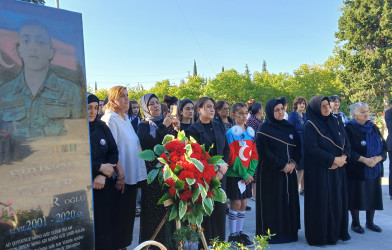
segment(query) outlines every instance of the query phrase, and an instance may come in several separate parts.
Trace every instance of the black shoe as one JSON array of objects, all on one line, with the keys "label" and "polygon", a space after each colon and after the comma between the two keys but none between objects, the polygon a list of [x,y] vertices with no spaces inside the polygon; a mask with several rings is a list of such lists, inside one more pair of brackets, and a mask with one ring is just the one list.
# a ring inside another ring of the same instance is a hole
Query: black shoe
[{"label": "black shoe", "polygon": [[251,207],[247,206],[246,207],[246,211],[250,211],[251,209]]},{"label": "black shoe", "polygon": [[242,242],[241,242],[245,247],[249,248],[254,246],[254,244],[246,234],[244,234],[241,230],[239,233],[239,236]]},{"label": "black shoe", "polygon": [[301,190],[303,191],[299,191],[301,192],[298,194],[303,195],[304,195],[304,190]]},{"label": "black shoe", "polygon": [[346,241],[351,240],[351,236],[348,234],[346,235],[341,237],[342,242],[343,241]]},{"label": "black shoe", "polygon": [[238,234],[231,234],[230,236],[229,234],[228,241],[231,245],[230,247],[233,249],[237,249],[238,243],[242,243],[242,242]]},{"label": "black shoe", "polygon": [[351,229],[355,232],[359,234],[364,234],[365,232],[365,230],[359,225],[360,226],[355,226],[351,225]]},{"label": "black shoe", "polygon": [[372,231],[377,232],[382,232],[382,229],[378,226],[373,223],[374,224],[370,224],[366,223],[366,228],[367,228]]}]

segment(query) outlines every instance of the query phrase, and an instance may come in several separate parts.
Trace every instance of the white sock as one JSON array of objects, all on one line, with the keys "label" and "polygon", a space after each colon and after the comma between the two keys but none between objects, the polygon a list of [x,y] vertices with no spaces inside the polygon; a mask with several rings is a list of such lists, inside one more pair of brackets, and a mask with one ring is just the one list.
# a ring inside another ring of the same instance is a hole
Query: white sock
[{"label": "white sock", "polygon": [[238,211],[237,214],[236,229],[237,232],[239,232],[243,231],[243,227],[245,215],[245,211]]},{"label": "white sock", "polygon": [[229,216],[229,222],[230,234],[233,234],[237,232],[236,230],[237,226],[237,222],[238,218],[237,216],[237,212],[230,209],[229,208],[229,213],[228,218]]}]

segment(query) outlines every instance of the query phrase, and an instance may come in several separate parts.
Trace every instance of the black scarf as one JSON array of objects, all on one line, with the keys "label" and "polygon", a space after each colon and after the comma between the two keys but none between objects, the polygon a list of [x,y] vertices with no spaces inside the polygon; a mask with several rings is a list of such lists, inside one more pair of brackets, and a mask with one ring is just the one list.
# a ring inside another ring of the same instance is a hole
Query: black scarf
[{"label": "black scarf", "polygon": [[281,120],[276,120],[274,116],[274,109],[278,104],[282,104],[283,106],[283,102],[279,99],[272,99],[268,101],[265,107],[266,119],[265,117],[264,123],[266,123],[275,126],[291,126],[291,124],[286,120],[285,119]]},{"label": "black scarf", "polygon": [[[89,122],[89,126],[90,132],[94,131],[98,123],[98,114],[97,114],[94,121],[93,122]],[[88,96],[88,104],[92,103],[93,102],[97,102],[98,106],[99,104],[99,99],[94,95],[92,94]]]},{"label": "black scarf", "polygon": [[310,100],[306,112],[308,122],[309,120],[315,124],[322,133],[328,131],[332,136],[331,140],[332,140],[339,146],[344,147],[344,142],[343,144],[344,136],[344,131],[339,125],[338,121],[331,113],[327,116],[323,116],[321,112],[321,103],[325,100],[329,101],[328,97],[320,95],[316,95],[318,96],[313,96]]}]

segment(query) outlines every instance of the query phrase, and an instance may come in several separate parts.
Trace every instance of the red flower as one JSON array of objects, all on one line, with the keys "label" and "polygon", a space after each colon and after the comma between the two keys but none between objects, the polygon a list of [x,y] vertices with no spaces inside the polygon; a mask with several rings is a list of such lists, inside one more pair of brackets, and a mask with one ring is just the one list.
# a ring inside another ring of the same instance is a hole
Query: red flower
[{"label": "red flower", "polygon": [[175,181],[170,177],[164,182],[167,183],[170,187],[174,187],[175,185]]},{"label": "red flower", "polygon": [[210,198],[212,198],[213,194],[214,196],[214,192],[215,191],[211,190],[207,192],[207,196]]},{"label": "red flower", "polygon": [[178,155],[177,151],[174,151],[170,153],[169,156],[171,162],[175,163],[180,160],[179,153]]},{"label": "red flower", "polygon": [[180,199],[184,201],[187,201],[192,198],[192,193],[189,189],[185,191],[180,194]]},{"label": "red flower", "polygon": [[185,181],[185,178],[195,179],[194,172],[187,170],[184,169],[183,172],[182,170],[178,176],[179,178],[180,179]]},{"label": "red flower", "polygon": [[169,194],[173,197],[175,197],[176,191],[176,189],[172,187],[169,189]]}]

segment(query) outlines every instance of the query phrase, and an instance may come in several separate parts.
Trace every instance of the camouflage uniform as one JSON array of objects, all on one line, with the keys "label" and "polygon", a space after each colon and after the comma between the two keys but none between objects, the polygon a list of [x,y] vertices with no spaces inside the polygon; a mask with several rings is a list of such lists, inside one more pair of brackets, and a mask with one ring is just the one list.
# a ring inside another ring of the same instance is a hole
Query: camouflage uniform
[{"label": "camouflage uniform", "polygon": [[76,84],[57,76],[53,72],[49,71],[44,82],[34,97],[24,79],[23,70],[17,78],[0,86],[0,119],[8,125],[11,136],[15,138],[32,138],[48,136],[56,136],[65,134],[64,119],[76,119],[82,117],[82,103],[80,90]]}]

